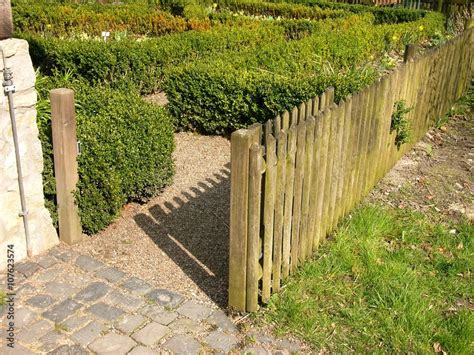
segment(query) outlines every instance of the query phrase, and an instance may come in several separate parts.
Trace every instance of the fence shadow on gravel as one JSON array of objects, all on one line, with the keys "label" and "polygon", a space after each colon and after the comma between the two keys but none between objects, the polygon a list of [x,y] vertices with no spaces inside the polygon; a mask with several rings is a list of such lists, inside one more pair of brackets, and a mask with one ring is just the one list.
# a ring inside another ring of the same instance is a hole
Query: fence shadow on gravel
[{"label": "fence shadow on gravel", "polygon": [[181,194],[186,197],[187,201],[175,197],[173,203],[167,202],[163,206],[155,205],[149,209],[151,216],[142,213],[134,217],[137,224],[154,242],[171,259],[193,280],[204,293],[217,304],[223,307],[227,306],[229,226],[228,228],[230,204],[230,165],[228,164],[221,171],[187,191],[182,191]]}]

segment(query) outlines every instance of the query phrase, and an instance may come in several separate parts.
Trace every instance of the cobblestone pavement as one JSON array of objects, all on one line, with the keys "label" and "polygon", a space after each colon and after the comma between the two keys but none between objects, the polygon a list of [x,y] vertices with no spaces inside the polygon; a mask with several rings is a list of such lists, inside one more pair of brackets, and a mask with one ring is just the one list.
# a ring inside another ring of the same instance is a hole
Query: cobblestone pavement
[{"label": "cobblestone pavement", "polygon": [[[47,353],[52,354],[153,354],[165,352],[189,354],[214,352],[221,353],[235,352],[259,354],[272,352],[282,354],[300,351],[300,345],[285,339],[277,339],[271,336],[255,333],[243,335],[221,309],[214,309],[167,289],[156,289],[141,279],[132,277],[89,256],[55,247],[47,253],[15,265],[14,350],[6,346],[9,305],[0,306],[2,318],[0,354],[11,354]],[[0,288],[5,291],[8,287],[6,273],[0,275]]]}]

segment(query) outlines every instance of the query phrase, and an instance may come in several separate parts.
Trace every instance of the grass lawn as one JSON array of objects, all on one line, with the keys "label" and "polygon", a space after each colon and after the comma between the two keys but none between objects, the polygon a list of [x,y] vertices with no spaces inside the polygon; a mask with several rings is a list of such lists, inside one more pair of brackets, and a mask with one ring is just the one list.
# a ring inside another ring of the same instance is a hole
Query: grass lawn
[{"label": "grass lawn", "polygon": [[360,353],[372,352],[407,353],[430,353],[444,351],[451,353],[472,354],[474,338],[474,287],[471,276],[474,264],[474,226],[465,221],[451,226],[444,222],[434,223],[422,214],[403,209],[395,209],[366,204],[352,213],[352,217],[341,224],[333,239],[324,243],[313,260],[305,264],[289,282],[281,293],[274,296],[264,314],[265,320],[275,325],[277,333],[291,333],[300,337],[316,350],[324,350],[337,353],[353,351]]}]

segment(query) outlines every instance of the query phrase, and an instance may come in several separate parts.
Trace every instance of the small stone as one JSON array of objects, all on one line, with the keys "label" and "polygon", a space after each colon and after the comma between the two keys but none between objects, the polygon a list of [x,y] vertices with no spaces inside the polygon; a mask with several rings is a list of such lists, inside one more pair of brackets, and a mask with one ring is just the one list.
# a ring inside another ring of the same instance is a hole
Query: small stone
[{"label": "small stone", "polygon": [[169,324],[169,326],[173,331],[174,333],[181,334],[189,333],[196,334],[202,333],[207,329],[203,325],[198,322],[192,321],[191,319],[185,318],[179,318]]},{"label": "small stone", "polygon": [[62,261],[65,262],[73,261],[79,254],[76,252],[71,250],[61,251],[57,250],[59,251],[50,252],[50,255],[53,256]]},{"label": "small stone", "polygon": [[92,316],[81,316],[73,315],[63,322],[62,325],[66,328],[65,332],[70,332],[75,330],[83,326],[88,322],[92,320]]},{"label": "small stone", "polygon": [[162,306],[172,309],[176,308],[184,299],[182,296],[177,293],[164,289],[155,289],[145,295],[146,298],[152,301],[156,302]]},{"label": "small stone", "polygon": [[300,351],[301,350],[301,346],[298,344],[294,342],[292,342],[287,339],[282,339],[277,342],[277,346],[280,348],[282,348],[289,351],[291,353],[296,353]]},{"label": "small stone", "polygon": [[168,325],[172,322],[178,317],[177,313],[164,310],[161,310],[157,309],[147,314],[148,317],[159,323],[164,325]]},{"label": "small stone", "polygon": [[198,354],[201,350],[201,346],[199,342],[190,336],[177,334],[179,335],[175,335],[164,343],[163,347],[167,349],[176,354]]},{"label": "small stone", "polygon": [[48,295],[44,294],[39,294],[29,298],[26,302],[27,304],[34,307],[42,309],[52,304],[54,301],[52,297]]},{"label": "small stone", "polygon": [[85,347],[100,336],[102,331],[106,329],[104,325],[97,322],[97,321],[93,321],[81,329],[77,331],[71,335],[71,339],[81,345]]},{"label": "small stone", "polygon": [[46,318],[52,321],[57,323],[61,322],[74,313],[83,306],[75,300],[67,299],[42,314]]},{"label": "small stone", "polygon": [[23,262],[18,264],[16,267],[16,271],[20,273],[26,277],[27,278],[31,277],[33,275],[40,270],[42,270],[42,267],[38,264],[34,262],[32,262],[26,261],[28,262]]},{"label": "small stone", "polygon": [[152,322],[133,334],[132,337],[137,341],[145,345],[151,346],[158,342],[162,338],[168,334],[169,330],[167,327],[162,325],[155,322]]},{"label": "small stone", "polygon": [[263,334],[259,334],[257,335],[256,335],[255,339],[259,342],[263,344],[271,344],[276,342],[276,340],[274,337],[267,335]]},{"label": "small stone", "polygon": [[54,350],[48,353],[50,355],[87,355],[90,353],[78,345],[62,345],[60,346]]},{"label": "small stone", "polygon": [[77,293],[78,289],[72,285],[68,283],[59,281],[51,281],[53,282],[49,282],[45,285],[44,292],[45,293],[50,295],[53,297],[61,299],[67,298],[71,296],[76,293]]},{"label": "small stone", "polygon": [[64,335],[55,331],[50,331],[45,335],[38,340],[42,343],[40,350],[46,352],[50,351],[54,349],[59,345],[60,341],[65,339]]},{"label": "small stone", "polygon": [[49,268],[54,265],[57,264],[57,260],[51,256],[45,255],[38,259],[38,264],[42,267],[46,269],[47,268]]},{"label": "small stone", "polygon": [[258,347],[249,347],[243,350],[244,355],[245,354],[248,355],[252,354],[253,355],[265,355],[269,353],[265,349]]},{"label": "small stone", "polygon": [[129,334],[136,330],[139,327],[146,322],[147,319],[144,316],[140,315],[125,315],[125,317],[116,324],[116,328],[124,333]]},{"label": "small stone", "polygon": [[211,309],[203,305],[197,303],[193,301],[187,301],[177,309],[177,312],[193,320],[198,321],[206,318],[212,313]]},{"label": "small stone", "polygon": [[151,285],[141,279],[140,279],[136,277],[131,277],[123,283],[122,282],[121,287],[129,291],[130,292],[135,293],[139,295],[143,295],[151,290]]},{"label": "small stone", "polygon": [[76,260],[75,265],[87,272],[92,272],[97,270],[103,267],[104,265],[103,263],[89,256],[85,255],[80,255]]},{"label": "small stone", "polygon": [[42,319],[34,323],[24,330],[17,334],[17,339],[22,342],[26,344],[31,344],[35,342],[39,338],[49,332],[52,328],[52,324],[46,320]]},{"label": "small stone", "polygon": [[104,300],[123,309],[128,311],[133,312],[143,305],[145,302],[143,298],[137,298],[130,295],[127,295],[117,290],[114,290],[106,296]]},{"label": "small stone", "polygon": [[100,303],[95,304],[87,309],[87,311],[103,319],[109,321],[113,321],[125,312],[114,306],[108,305],[102,302],[98,302]]},{"label": "small stone", "polygon": [[110,287],[106,284],[102,282],[95,282],[88,285],[88,286],[78,293],[76,295],[74,298],[79,301],[88,302],[96,301],[97,300],[105,295],[110,289]]},{"label": "small stone", "polygon": [[238,340],[235,336],[226,334],[221,331],[217,330],[208,335],[205,339],[205,341],[210,347],[214,349],[219,350],[226,352],[226,353],[230,351],[238,344]]},{"label": "small stone", "polygon": [[100,278],[102,278],[108,281],[108,282],[115,283],[119,281],[125,277],[126,275],[125,273],[113,267],[107,267],[96,272],[96,276]]},{"label": "small stone", "polygon": [[19,308],[15,310],[15,327],[19,329],[20,329],[28,325],[32,322],[37,319],[38,315],[30,310],[26,308]]},{"label": "small stone", "polygon": [[211,316],[207,318],[207,322],[228,333],[232,334],[236,334],[238,333],[238,329],[237,328],[222,310],[216,310]]},{"label": "small stone", "polygon": [[140,345],[132,349],[132,351],[127,354],[130,355],[154,355],[158,354],[158,352],[148,347],[147,347]]},{"label": "small stone", "polygon": [[89,349],[99,354],[112,354],[116,355],[125,354],[131,350],[136,344],[130,337],[113,333],[109,333],[102,337],[97,339],[89,345]]}]

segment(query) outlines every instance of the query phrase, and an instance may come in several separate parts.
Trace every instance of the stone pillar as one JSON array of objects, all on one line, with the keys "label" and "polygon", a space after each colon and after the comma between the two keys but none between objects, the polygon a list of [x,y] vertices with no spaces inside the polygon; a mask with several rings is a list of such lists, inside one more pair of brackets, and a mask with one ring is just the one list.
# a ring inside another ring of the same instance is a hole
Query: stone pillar
[{"label": "stone pillar", "polygon": [[[58,238],[49,213],[45,207],[42,178],[43,165],[42,152],[36,120],[36,111],[35,107],[37,99],[35,88],[35,73],[28,50],[28,44],[25,40],[13,39],[7,39],[0,42],[7,58],[7,65],[13,70],[13,78],[16,89],[14,100],[25,191],[27,208],[29,212],[28,218],[29,224],[31,248],[34,255],[48,249],[58,243]],[[14,244],[15,261],[21,260],[27,256],[25,235],[22,217],[19,214],[21,207],[12,130],[7,98],[3,93],[3,87],[0,96],[0,270],[4,270],[6,266],[7,245]],[[0,65],[0,70],[3,69],[3,61]],[[0,81],[4,81],[2,76]]]}]

